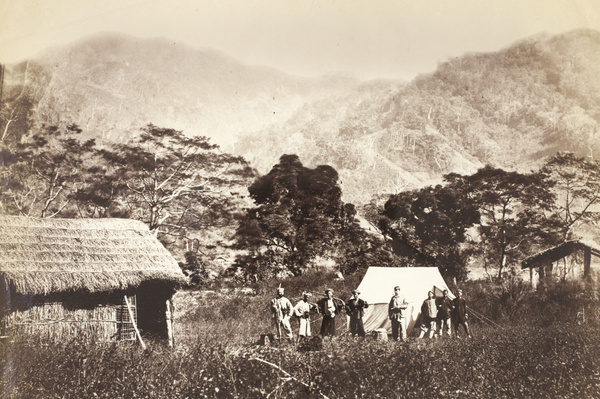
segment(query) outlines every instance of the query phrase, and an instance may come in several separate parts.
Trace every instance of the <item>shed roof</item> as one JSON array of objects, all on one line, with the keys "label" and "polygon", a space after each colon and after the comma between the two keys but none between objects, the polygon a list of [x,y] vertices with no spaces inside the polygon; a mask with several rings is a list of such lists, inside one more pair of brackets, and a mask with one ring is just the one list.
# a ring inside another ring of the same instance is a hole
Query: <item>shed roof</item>
[{"label": "shed roof", "polygon": [[184,276],[175,260],[143,222],[134,220],[120,219],[43,219],[15,216],[0,216],[0,276],[12,291],[23,294],[43,294],[78,291],[97,292],[121,290],[137,286],[146,280],[156,280],[172,282],[181,282]]},{"label": "shed roof", "polygon": [[573,240],[571,241],[567,241],[557,246],[552,247],[525,259],[522,263],[522,269],[535,267],[544,262],[553,262],[569,255],[578,250],[589,249],[593,255],[600,257],[600,250],[578,240]]}]

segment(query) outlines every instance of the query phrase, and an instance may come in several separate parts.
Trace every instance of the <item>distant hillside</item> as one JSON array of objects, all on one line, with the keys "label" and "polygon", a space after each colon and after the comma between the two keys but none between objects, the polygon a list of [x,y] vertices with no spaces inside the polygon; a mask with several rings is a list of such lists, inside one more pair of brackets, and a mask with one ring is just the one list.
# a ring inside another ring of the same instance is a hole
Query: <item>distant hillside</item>
[{"label": "distant hillside", "polygon": [[310,79],[295,77],[266,67],[246,65],[222,53],[212,50],[197,50],[163,39],[140,39],[120,34],[100,34],[61,48],[54,48],[34,60],[7,68],[5,84],[8,88],[3,98],[9,101],[24,86],[36,108],[30,122],[34,129],[43,123],[53,125],[76,123],[89,135],[111,139],[123,139],[129,132],[149,123],[182,130],[187,134],[207,136],[220,145],[228,147],[240,131],[251,131],[285,120],[306,102],[340,92],[348,92],[358,81],[341,75]]},{"label": "distant hillside", "polygon": [[337,168],[344,182],[344,195],[347,200],[365,202],[374,193],[392,192],[438,182],[443,174],[451,172],[470,173],[487,163],[503,168],[525,170],[536,168],[545,157],[563,149],[589,156],[600,157],[600,33],[593,31],[578,31],[555,37],[542,36],[525,40],[496,53],[465,55],[440,64],[435,73],[420,76],[408,85],[396,87],[392,84],[374,89],[370,83],[365,83],[349,96],[325,99],[306,106],[285,122],[266,130],[247,135],[238,142],[238,150],[264,170],[273,162],[272,155],[287,152],[297,152],[306,164],[328,163]]},{"label": "distant hillside", "polygon": [[345,200],[358,204],[366,202],[374,195],[393,192],[439,182],[442,175],[449,172],[470,173],[488,162],[498,167],[523,170],[537,167],[544,157],[563,149],[587,156],[600,157],[600,32],[575,31],[561,36],[540,36],[526,39],[499,52],[463,55],[441,63],[434,73],[419,76],[411,82],[389,81],[360,82],[348,77],[334,75],[311,79],[291,76],[270,68],[246,65],[217,51],[192,49],[165,39],[143,40],[116,34],[98,35],[62,48],[53,49],[33,61],[6,67],[0,114],[2,132],[18,136],[43,125],[78,124],[87,135],[112,140],[124,140],[129,133],[148,123],[182,130],[191,135],[205,135],[228,150],[243,155],[265,174],[283,153],[296,153],[307,167],[328,163],[340,172]]}]

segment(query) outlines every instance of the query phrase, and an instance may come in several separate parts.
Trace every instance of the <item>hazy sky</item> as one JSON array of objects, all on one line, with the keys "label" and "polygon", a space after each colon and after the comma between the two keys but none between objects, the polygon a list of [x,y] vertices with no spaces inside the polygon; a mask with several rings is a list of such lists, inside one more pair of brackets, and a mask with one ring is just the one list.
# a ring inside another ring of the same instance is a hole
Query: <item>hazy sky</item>
[{"label": "hazy sky", "polygon": [[15,62],[30,56],[51,45],[66,43],[100,31],[117,31],[143,37],[166,37],[199,48],[215,48],[249,64],[268,65],[293,74],[313,76],[335,71],[349,72],[361,78],[389,77],[410,79],[418,73],[433,71],[438,62],[469,52],[496,51],[520,39],[542,32],[553,34],[579,28],[592,28],[600,31],[600,0],[296,0],[0,0],[0,62]]}]

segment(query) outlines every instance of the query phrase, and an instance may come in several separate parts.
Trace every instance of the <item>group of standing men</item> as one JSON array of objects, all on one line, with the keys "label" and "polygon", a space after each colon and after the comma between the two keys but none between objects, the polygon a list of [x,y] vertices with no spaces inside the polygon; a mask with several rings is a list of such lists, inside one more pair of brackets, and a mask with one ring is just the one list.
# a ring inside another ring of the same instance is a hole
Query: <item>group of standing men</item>
[{"label": "group of standing men", "polygon": [[[435,298],[433,291],[428,291],[428,297],[423,303],[421,307],[421,322],[419,338],[423,338],[428,331],[430,339],[438,335],[437,328],[439,328],[439,337],[443,336],[444,332],[449,336],[451,335],[451,326],[453,326],[456,335],[458,336],[458,329],[461,325],[469,338],[471,336],[468,324],[468,318],[466,302],[462,294],[462,290],[458,290],[456,298],[452,300],[448,297],[448,290],[444,290],[442,298]],[[401,289],[397,285],[394,296],[391,299],[389,305],[389,315],[392,325],[392,335],[395,340],[406,340],[406,318],[405,311],[408,307],[408,303],[401,295]]]},{"label": "group of standing men", "polygon": [[333,289],[326,289],[325,296],[316,303],[308,301],[312,294],[308,292],[303,292],[303,298],[294,306],[284,295],[284,289],[280,287],[277,291],[277,296],[271,302],[271,309],[275,331],[275,335],[277,339],[285,338],[291,341],[294,336],[291,326],[291,318],[295,315],[299,320],[299,328],[298,335],[301,340],[311,336],[310,313],[318,313],[323,315],[320,332],[321,337],[332,337],[336,335],[336,317],[345,311],[350,319],[350,330],[352,335],[365,336],[363,321],[364,310],[368,307],[368,303],[361,298],[358,290],[354,290],[352,296],[347,303],[333,296]]},{"label": "group of standing men", "polygon": [[[291,318],[295,315],[299,320],[299,328],[298,335],[301,340],[311,336],[311,330],[310,313],[318,313],[323,315],[320,332],[321,337],[332,337],[336,335],[336,317],[345,311],[349,318],[349,328],[352,336],[365,337],[363,318],[365,310],[369,305],[364,299],[360,298],[360,292],[356,289],[346,303],[340,299],[333,296],[333,290],[329,289],[325,290],[325,296],[316,303],[308,301],[312,294],[308,292],[303,292],[303,298],[294,306],[284,295],[284,289],[280,287],[277,291],[277,296],[271,302],[271,310],[277,339],[287,338],[290,342],[294,337],[291,326]],[[428,291],[428,297],[423,303],[421,309],[422,319],[421,330],[419,338],[423,338],[428,331],[430,339],[436,336],[436,327],[439,327],[440,338],[445,331],[447,335],[451,336],[451,324],[454,328],[455,334],[458,335],[458,327],[462,325],[467,335],[471,337],[467,321],[468,317],[466,303],[459,289],[456,297],[452,301],[448,296],[448,291],[444,289],[442,298],[435,298],[432,291]],[[401,288],[397,285],[394,289],[394,294],[389,303],[388,314],[392,327],[392,336],[394,340],[407,340],[407,328],[406,311],[408,304],[401,294]]]}]

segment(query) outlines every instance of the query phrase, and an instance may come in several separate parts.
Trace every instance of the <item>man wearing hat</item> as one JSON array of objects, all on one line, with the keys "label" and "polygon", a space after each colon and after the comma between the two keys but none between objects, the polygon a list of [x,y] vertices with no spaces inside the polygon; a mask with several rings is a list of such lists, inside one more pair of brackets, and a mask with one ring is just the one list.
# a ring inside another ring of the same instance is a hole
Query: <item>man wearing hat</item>
[{"label": "man wearing hat", "polygon": [[453,301],[454,305],[454,314],[453,321],[455,334],[458,338],[458,329],[459,325],[462,325],[468,337],[472,338],[469,328],[467,320],[468,320],[467,307],[465,299],[464,299],[462,290],[458,289],[456,299],[455,297]]},{"label": "man wearing hat", "polygon": [[350,320],[350,332],[353,337],[357,335],[364,338],[365,336],[365,332],[363,322],[364,309],[368,308],[368,303],[360,297],[360,293],[356,288],[351,296],[346,305],[346,312],[349,316]]},{"label": "man wearing hat", "polygon": [[405,313],[408,306],[405,298],[401,294],[401,289],[399,285],[394,288],[394,295],[391,299],[389,304],[388,311],[389,318],[392,326],[392,335],[394,340],[398,341],[400,336],[403,341],[406,341],[407,337]]},{"label": "man wearing hat", "polygon": [[327,336],[334,337],[336,332],[336,315],[339,315],[343,311],[344,306],[339,299],[333,297],[333,290],[328,288],[325,292],[325,297],[320,299],[318,303],[318,307],[321,314],[323,314],[323,319],[320,333],[323,338]]},{"label": "man wearing hat", "polygon": [[284,335],[289,340],[293,340],[293,334],[291,329],[290,320],[293,313],[293,307],[290,301],[284,295],[284,289],[280,286],[277,290],[277,297],[271,300],[271,308],[275,330],[275,339],[280,340]]},{"label": "man wearing hat", "polygon": [[294,308],[294,312],[295,316],[299,318],[299,331],[298,335],[300,340],[305,340],[306,338],[311,336],[310,313],[312,311],[318,311],[316,305],[316,304],[309,302],[309,297],[313,295],[306,291],[302,293],[303,298],[298,302]]}]

